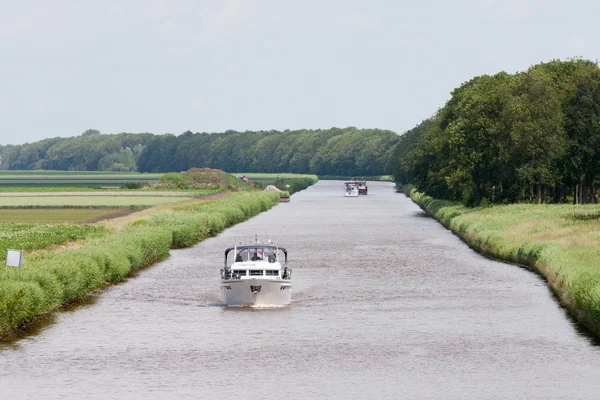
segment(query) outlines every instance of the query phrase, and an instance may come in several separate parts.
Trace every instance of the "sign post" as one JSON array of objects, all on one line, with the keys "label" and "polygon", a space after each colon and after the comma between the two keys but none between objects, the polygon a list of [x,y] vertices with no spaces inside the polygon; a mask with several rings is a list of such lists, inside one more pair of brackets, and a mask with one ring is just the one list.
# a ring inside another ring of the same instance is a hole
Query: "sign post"
[{"label": "sign post", "polygon": [[6,266],[21,267],[22,263],[22,257],[23,251],[21,250],[7,250],[6,261]]}]

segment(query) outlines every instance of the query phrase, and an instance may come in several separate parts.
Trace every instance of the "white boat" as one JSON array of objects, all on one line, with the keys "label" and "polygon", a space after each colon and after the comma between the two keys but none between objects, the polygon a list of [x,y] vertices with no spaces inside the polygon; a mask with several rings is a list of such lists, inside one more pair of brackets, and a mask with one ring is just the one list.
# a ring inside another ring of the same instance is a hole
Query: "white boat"
[{"label": "white boat", "polygon": [[358,182],[354,181],[349,181],[345,182],[345,197],[358,197],[359,193],[359,187]]},{"label": "white boat", "polygon": [[[287,266],[287,250],[270,243],[265,245],[257,243],[250,245],[241,245],[225,249],[225,266],[221,271],[221,295],[223,304],[227,306],[284,306],[291,303],[291,291],[292,287],[291,278],[292,269]],[[279,258],[283,255],[283,265]]]}]

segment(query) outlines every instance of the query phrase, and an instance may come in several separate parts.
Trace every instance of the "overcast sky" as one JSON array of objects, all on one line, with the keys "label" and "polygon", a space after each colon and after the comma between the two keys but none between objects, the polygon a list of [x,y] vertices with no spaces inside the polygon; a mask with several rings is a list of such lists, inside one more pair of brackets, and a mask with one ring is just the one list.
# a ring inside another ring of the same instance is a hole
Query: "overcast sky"
[{"label": "overcast sky", "polygon": [[76,136],[90,127],[103,133],[136,132],[168,133],[201,132],[343,127],[380,128],[402,133],[432,114],[447,101],[451,90],[475,76],[503,71],[514,73],[539,62],[578,56],[596,61],[600,56],[600,30],[597,19],[600,14],[600,2],[588,0],[419,0],[279,0],[111,1],[0,1],[0,144],[17,144],[58,136]]}]

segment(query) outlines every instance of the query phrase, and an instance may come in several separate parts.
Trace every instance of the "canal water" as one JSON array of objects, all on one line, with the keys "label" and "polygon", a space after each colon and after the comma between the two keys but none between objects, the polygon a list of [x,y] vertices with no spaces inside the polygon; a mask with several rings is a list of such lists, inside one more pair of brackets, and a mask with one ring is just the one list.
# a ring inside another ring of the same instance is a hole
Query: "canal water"
[{"label": "canal water", "polygon": [[[473,251],[387,183],[370,183],[368,196],[344,199],[342,182],[323,181],[270,210],[192,248],[173,251],[170,258],[97,295],[89,303],[55,314],[51,321],[33,327],[21,337],[0,344],[0,398],[5,399],[314,399],[318,398],[339,399],[600,399],[600,349],[570,321],[539,277],[524,269],[484,258]],[[225,248],[254,238],[255,233],[288,248],[293,269],[293,302],[290,307],[275,309],[226,309],[219,305],[219,274]]]}]

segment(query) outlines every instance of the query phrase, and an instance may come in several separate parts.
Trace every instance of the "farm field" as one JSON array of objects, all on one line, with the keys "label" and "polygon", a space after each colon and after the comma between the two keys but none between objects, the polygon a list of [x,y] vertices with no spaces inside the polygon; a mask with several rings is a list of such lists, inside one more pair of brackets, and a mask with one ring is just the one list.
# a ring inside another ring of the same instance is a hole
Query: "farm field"
[{"label": "farm field", "polygon": [[155,188],[149,189],[145,188],[139,189],[129,189],[125,188],[121,189],[112,188],[103,188],[91,186],[46,186],[32,185],[12,186],[0,185],[0,196],[12,193],[52,193],[56,192],[71,193],[88,193],[96,195],[110,193],[126,193],[137,194],[180,193],[184,193],[189,192],[195,194],[199,193],[200,195],[211,194],[216,191],[212,190],[177,189],[179,190],[173,192],[173,189],[165,189]]},{"label": "farm field", "polygon": [[75,240],[80,240],[104,235],[107,231],[105,227],[94,225],[54,224],[37,224],[15,223],[0,222],[0,260],[6,259],[6,249],[34,250]]},{"label": "farm field", "polygon": [[98,187],[103,186],[116,186],[128,183],[152,183],[157,182],[162,174],[134,173],[84,172],[54,171],[0,171],[0,187],[5,186],[65,186],[69,187],[78,186]]},{"label": "farm field", "polygon": [[63,196],[45,196],[6,196],[0,197],[0,207],[17,207],[21,206],[56,207],[61,206],[65,207],[72,206],[107,206],[111,207],[120,206],[150,206],[187,200],[191,196],[154,196],[124,195],[114,196],[106,195],[84,196],[77,195]]},{"label": "farm field", "polygon": [[102,208],[80,209],[58,209],[0,209],[0,222],[17,222],[43,224],[68,223],[80,223],[117,214],[119,210]]},{"label": "farm field", "polygon": [[167,191],[88,191],[77,191],[65,192],[57,191],[39,192],[36,187],[36,191],[12,192],[0,192],[0,197],[41,197],[64,196],[76,197],[79,196],[99,196],[104,197],[111,196],[150,196],[185,197],[195,197],[214,193],[216,191],[207,190],[203,191],[199,190],[193,191],[175,191],[171,190]]}]

